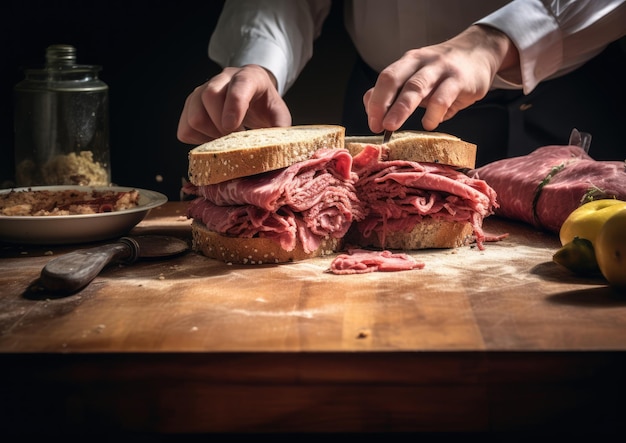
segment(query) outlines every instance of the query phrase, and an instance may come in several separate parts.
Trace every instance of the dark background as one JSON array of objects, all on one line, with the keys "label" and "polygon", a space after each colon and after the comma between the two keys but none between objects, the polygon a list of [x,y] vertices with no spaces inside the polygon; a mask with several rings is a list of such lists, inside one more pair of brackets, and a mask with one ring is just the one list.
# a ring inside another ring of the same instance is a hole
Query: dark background
[{"label": "dark background", "polygon": [[[4,50],[0,62],[0,188],[12,187],[14,174],[13,143],[13,86],[23,79],[23,69],[43,67],[46,47],[57,42],[76,46],[78,63],[102,65],[100,76],[109,86],[111,166],[113,182],[118,185],[136,187],[163,192],[171,200],[179,200],[182,181],[187,177],[188,153],[193,146],[180,143],[176,137],[178,120],[186,98],[191,91],[219,72],[220,68],[208,58],[208,43],[223,6],[223,0],[131,1],[124,2],[64,0],[14,0],[0,4],[0,33]],[[623,80],[626,75],[626,36],[598,59],[555,83],[543,82],[530,96],[512,100],[509,106],[486,114],[478,108],[461,111],[456,118],[443,123],[436,130],[456,135],[480,146],[476,164],[483,164],[506,155],[520,155],[540,146],[565,143],[573,127],[593,134],[592,152],[597,160],[622,159],[625,152],[623,130],[626,96]],[[285,97],[295,124],[341,124],[345,87],[356,58],[356,52],[343,25],[343,0],[335,0],[321,35],[315,43],[314,56]],[[508,134],[511,108],[516,116],[524,113],[523,122],[525,134]],[[419,129],[420,115],[417,111],[404,126]],[[489,122],[489,130],[485,132],[483,122]]]},{"label": "dark background", "polygon": [[[0,32],[5,43],[0,69],[0,183],[2,188],[11,187],[14,177],[13,140],[13,86],[23,79],[23,68],[43,67],[46,46],[59,43],[76,46],[78,63],[102,65],[100,78],[109,85],[111,166],[113,182],[118,185],[138,187],[162,192],[172,200],[180,200],[180,189],[183,177],[187,177],[187,152],[193,147],[179,142],[176,137],[178,121],[186,96],[196,87],[218,72],[220,68],[209,60],[207,53],[209,39],[223,5],[222,0],[201,2],[181,1],[124,2],[94,1],[12,1],[0,5]],[[342,2],[335,1],[321,37],[316,41],[315,55],[285,99],[291,110],[294,124],[340,124],[344,86],[355,57],[354,49],[343,27]]]}]

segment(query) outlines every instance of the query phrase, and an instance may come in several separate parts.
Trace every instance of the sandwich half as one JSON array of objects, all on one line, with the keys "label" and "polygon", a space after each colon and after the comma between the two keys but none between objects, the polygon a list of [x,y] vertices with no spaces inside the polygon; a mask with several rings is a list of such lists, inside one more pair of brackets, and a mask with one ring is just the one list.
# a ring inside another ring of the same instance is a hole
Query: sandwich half
[{"label": "sandwich half", "polygon": [[363,220],[356,221],[348,235],[348,242],[358,245],[392,249],[412,250],[436,248],[455,248],[475,241],[479,248],[483,248],[484,234],[482,228],[483,219],[492,213],[497,206],[496,193],[485,181],[471,178],[464,172],[475,168],[476,146],[452,135],[434,132],[402,131],[394,134],[388,144],[382,145],[380,137],[346,137],[345,147],[353,156],[353,170],[360,176],[356,186],[357,194],[368,213]]},{"label": "sandwich half", "polygon": [[255,264],[290,262],[333,253],[342,247],[344,238],[353,221],[362,219],[364,214],[355,189],[357,177],[352,170],[352,157],[344,147],[345,127],[333,125],[303,125],[280,128],[264,128],[233,133],[199,146],[189,152],[189,181],[182,191],[195,197],[189,204],[187,216],[192,219],[192,248],[203,255],[230,263]]}]

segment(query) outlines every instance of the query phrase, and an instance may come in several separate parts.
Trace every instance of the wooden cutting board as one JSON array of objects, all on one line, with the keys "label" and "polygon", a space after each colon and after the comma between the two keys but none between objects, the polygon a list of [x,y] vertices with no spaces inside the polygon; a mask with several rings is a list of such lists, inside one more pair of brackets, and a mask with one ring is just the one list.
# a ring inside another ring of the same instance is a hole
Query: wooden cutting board
[{"label": "wooden cutting board", "polygon": [[[327,273],[332,256],[285,265],[229,265],[191,252],[173,259],[107,267],[87,288],[76,294],[59,298],[27,290],[48,260],[72,248],[3,247],[0,268],[3,314],[0,318],[0,351],[260,351],[463,350],[567,350],[626,349],[626,297],[613,292],[602,279],[579,279],[552,262],[551,257],[560,244],[554,234],[538,232],[525,225],[490,217],[485,222],[486,232],[511,234],[503,241],[486,244],[484,251],[474,247],[413,252],[412,256],[426,264],[422,270],[342,276]],[[189,222],[184,215],[185,204],[177,201],[155,210],[134,229],[136,234],[161,233],[189,239]]]},{"label": "wooden cutting board", "polygon": [[[62,298],[27,290],[48,260],[71,249],[0,246],[0,363],[4,376],[0,378],[0,425],[10,433],[51,432],[93,433],[93,429],[136,433],[311,432],[451,432],[552,430],[573,433],[624,430],[626,298],[611,291],[601,279],[577,279],[550,261],[559,243],[555,236],[518,224],[489,217],[484,226],[490,232],[511,234],[505,241],[487,244],[483,252],[474,247],[412,253],[426,264],[422,270],[342,276],[326,273],[332,257],[279,266],[234,266],[191,253],[169,260],[110,266],[81,292]],[[152,211],[134,233],[165,233],[189,240],[189,222],[184,216],[185,203],[176,202]]]}]

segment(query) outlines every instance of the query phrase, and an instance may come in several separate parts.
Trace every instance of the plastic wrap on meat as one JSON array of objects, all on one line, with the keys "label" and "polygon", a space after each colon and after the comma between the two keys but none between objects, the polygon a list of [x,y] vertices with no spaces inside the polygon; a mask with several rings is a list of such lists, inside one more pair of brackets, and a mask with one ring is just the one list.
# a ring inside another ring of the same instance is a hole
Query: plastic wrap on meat
[{"label": "plastic wrap on meat", "polygon": [[626,163],[622,161],[596,161],[580,147],[571,145],[564,146],[557,145],[541,147],[527,155],[500,160],[470,171],[469,175],[486,181],[498,194],[499,207],[495,211],[496,215],[530,224],[540,229],[557,233],[568,215],[581,204],[594,199],[611,198],[626,200]]}]

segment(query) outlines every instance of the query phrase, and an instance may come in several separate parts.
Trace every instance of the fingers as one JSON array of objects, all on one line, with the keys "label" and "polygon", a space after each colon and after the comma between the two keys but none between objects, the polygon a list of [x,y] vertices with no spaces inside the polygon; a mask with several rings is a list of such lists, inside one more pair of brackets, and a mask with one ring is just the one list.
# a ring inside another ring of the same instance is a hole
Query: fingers
[{"label": "fingers", "polygon": [[[383,104],[389,99],[392,88],[376,91],[384,86],[385,82],[378,83],[364,95],[364,101],[368,115],[370,128],[375,134],[385,129],[390,130],[397,130],[415,111],[419,106],[427,108],[421,122],[425,130],[434,130],[442,122],[451,118],[461,109],[471,104],[473,100],[468,101],[461,98],[462,90],[457,79],[439,74],[436,69],[423,68],[405,81],[393,103],[389,105]],[[380,95],[376,95],[378,91]]]},{"label": "fingers", "polygon": [[380,132],[384,129],[397,130],[416,109],[432,92],[442,78],[441,67],[437,64],[427,64],[428,59],[416,57],[409,51],[402,58],[385,69],[381,72],[374,87],[365,94],[364,101],[368,115],[368,123],[373,132]]},{"label": "fingers", "polygon": [[433,130],[442,122],[451,118],[461,110],[485,96],[491,86],[498,64],[493,61],[493,46],[485,42],[482,31],[471,29],[448,41],[441,44],[408,51],[397,61],[391,64],[380,73],[375,86],[364,94],[363,102],[368,116],[368,123],[372,132],[379,133],[384,129],[397,131],[419,106],[426,109],[422,122],[424,129]]},{"label": "fingers", "polygon": [[219,137],[220,133],[212,121],[204,105],[202,98],[202,93],[204,85],[195,89],[187,98],[178,124],[177,137],[181,142],[191,144],[200,144],[212,139]]},{"label": "fingers", "polygon": [[291,124],[291,115],[287,106],[280,96],[269,73],[259,66],[251,65],[240,68],[225,68],[222,72],[194,91],[187,99],[179,123],[177,136],[182,142],[198,144],[242,129],[275,126],[287,126]]},{"label": "fingers", "polygon": [[230,77],[228,71],[224,70],[223,72],[197,88],[187,97],[179,122],[177,134],[178,139],[184,143],[199,144],[219,137],[225,134],[221,121],[222,110]]},{"label": "fingers", "polygon": [[[259,90],[264,87],[259,83],[259,79],[255,77],[254,73],[251,74],[249,70],[241,69],[234,74],[227,85],[225,85],[225,91],[223,103],[221,107],[217,106],[212,107],[214,121],[218,121],[222,133],[226,134],[234,131],[243,126],[243,122],[250,105]],[[207,103],[207,107],[211,107],[211,103]]]},{"label": "fingers", "polygon": [[427,130],[435,130],[440,123],[453,117],[460,109],[460,104],[458,100],[461,90],[458,84],[455,80],[449,78],[442,81],[432,92],[425,102],[425,106],[426,110],[422,119],[422,126]]},{"label": "fingers", "polygon": [[384,127],[383,123],[388,113],[404,84],[414,70],[411,73],[411,67],[404,67],[402,59],[383,70],[379,75],[374,88],[367,91],[364,97],[364,103],[368,117],[368,123],[373,132],[377,133],[386,129],[395,130],[395,127]]},{"label": "fingers", "polygon": [[237,81],[237,77],[243,69],[237,68],[225,68],[221,73],[210,80],[206,85],[206,87],[201,96],[203,106],[207,113],[210,121],[206,128],[215,128],[218,137],[243,129],[243,119],[248,108],[249,102],[248,93],[245,89],[245,81]]}]

